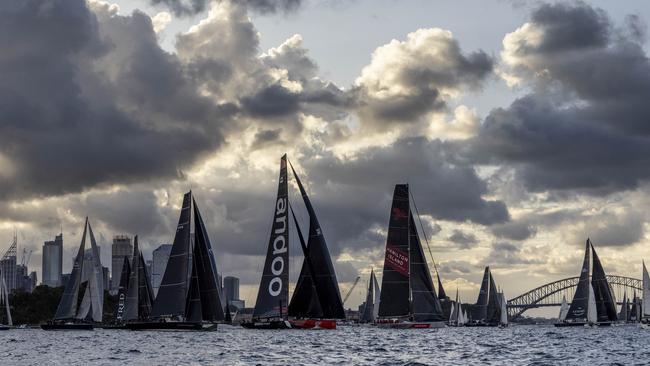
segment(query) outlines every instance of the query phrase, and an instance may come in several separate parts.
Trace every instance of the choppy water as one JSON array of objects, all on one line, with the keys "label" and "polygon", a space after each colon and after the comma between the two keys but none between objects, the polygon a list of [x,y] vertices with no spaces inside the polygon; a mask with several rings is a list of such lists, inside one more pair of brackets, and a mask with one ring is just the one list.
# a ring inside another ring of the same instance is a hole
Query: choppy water
[{"label": "choppy water", "polygon": [[515,326],[507,329],[483,328],[451,328],[432,330],[399,330],[368,328],[342,327],[334,331],[318,330],[293,330],[261,331],[237,329],[193,333],[137,332],[113,330],[97,330],[90,332],[46,332],[39,330],[15,330],[0,332],[0,365],[302,365],[466,365],[471,364],[546,365],[551,364],[574,365],[650,365],[650,331],[633,326],[592,329],[586,328],[555,328],[547,326]]}]

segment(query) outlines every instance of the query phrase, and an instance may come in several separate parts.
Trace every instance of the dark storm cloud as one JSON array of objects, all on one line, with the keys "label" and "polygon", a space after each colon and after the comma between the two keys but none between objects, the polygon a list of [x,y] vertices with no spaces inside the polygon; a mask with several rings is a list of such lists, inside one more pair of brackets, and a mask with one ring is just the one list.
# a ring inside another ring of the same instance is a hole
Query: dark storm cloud
[{"label": "dark storm cloud", "polygon": [[635,188],[649,177],[650,149],[650,103],[650,64],[642,46],[635,39],[612,35],[613,26],[603,12],[583,3],[543,5],[533,13],[530,25],[519,29],[504,39],[504,61],[514,75],[533,85],[534,92],[513,102],[508,108],[496,108],[486,117],[477,137],[469,141],[466,147],[476,162],[510,166],[528,189],[534,191],[559,190],[572,190],[600,194]]},{"label": "dark storm cloud", "polygon": [[[219,1],[229,1],[233,3],[245,5],[251,10],[260,13],[265,14],[281,12],[288,13],[297,10],[300,6],[303,0],[216,0]],[[151,4],[158,5],[165,5],[177,15],[182,16],[192,15],[200,13],[206,10],[208,6],[213,0],[150,0]]]},{"label": "dark storm cloud", "polygon": [[199,96],[176,58],[160,49],[148,17],[137,12],[127,17],[99,12],[97,16],[89,10],[83,0],[64,1],[12,0],[0,4],[0,48],[12,51],[0,53],[0,155],[9,159],[13,171],[9,177],[0,177],[0,197],[22,197],[60,194],[79,191],[93,186],[181,176],[197,159],[218,147],[223,139],[219,126],[233,111],[227,107],[219,107]]},{"label": "dark storm cloud", "polygon": [[448,238],[448,240],[456,244],[457,249],[470,249],[477,244],[477,240],[475,236],[471,233],[467,233],[460,230],[455,229],[452,234]]},{"label": "dark storm cloud", "polygon": [[491,226],[491,231],[496,237],[519,241],[528,239],[536,234],[537,230],[534,226],[524,221],[512,221],[507,223],[496,225]]}]

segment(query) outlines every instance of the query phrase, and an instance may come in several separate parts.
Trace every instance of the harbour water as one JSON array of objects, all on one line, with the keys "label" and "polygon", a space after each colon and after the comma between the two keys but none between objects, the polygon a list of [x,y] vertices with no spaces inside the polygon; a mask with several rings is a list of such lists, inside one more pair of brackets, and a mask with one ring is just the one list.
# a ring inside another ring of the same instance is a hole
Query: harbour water
[{"label": "harbour water", "polygon": [[514,326],[506,329],[488,328],[451,328],[432,330],[399,330],[352,327],[344,327],[331,331],[321,330],[257,331],[241,329],[228,329],[215,332],[139,332],[112,330],[97,330],[90,332],[46,332],[39,330],[15,330],[0,332],[0,365],[440,365],[466,365],[470,364],[505,365],[647,365],[650,361],[650,329],[642,329],[636,326],[625,326],[606,328],[555,328],[551,326]]}]

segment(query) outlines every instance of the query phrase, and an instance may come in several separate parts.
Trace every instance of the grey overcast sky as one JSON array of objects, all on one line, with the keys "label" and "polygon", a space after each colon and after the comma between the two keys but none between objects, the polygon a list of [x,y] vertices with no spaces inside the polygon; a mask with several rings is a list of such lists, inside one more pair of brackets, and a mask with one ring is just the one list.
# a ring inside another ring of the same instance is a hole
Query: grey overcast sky
[{"label": "grey overcast sky", "polygon": [[[160,244],[171,240],[183,191],[194,189],[216,249],[220,271],[242,278],[242,296],[250,303],[255,298],[268,234],[280,156],[286,151],[309,188],[333,257],[343,293],[359,274],[365,281],[371,268],[381,268],[390,200],[394,183],[410,182],[445,286],[459,287],[465,302],[474,302],[483,267],[488,264],[509,298],[551,280],[577,275],[587,235],[593,240],[608,273],[640,277],[640,259],[648,255],[650,128],[650,68],[647,33],[650,5],[647,1],[540,2],[536,1],[256,0],[10,0],[0,3],[0,189],[0,239],[9,245],[14,227],[19,233],[19,245],[34,250],[30,266],[40,272],[42,243],[63,229],[66,250],[64,268],[69,271],[85,214],[89,215],[102,246],[102,262],[110,263],[110,240],[116,234],[140,235],[146,257]],[[363,300],[359,289],[346,305],[353,307]]]}]

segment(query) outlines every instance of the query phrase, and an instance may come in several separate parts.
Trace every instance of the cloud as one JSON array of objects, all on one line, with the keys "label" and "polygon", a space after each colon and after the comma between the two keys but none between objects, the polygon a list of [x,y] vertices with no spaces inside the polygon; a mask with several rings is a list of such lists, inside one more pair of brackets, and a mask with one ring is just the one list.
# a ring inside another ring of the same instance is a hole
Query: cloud
[{"label": "cloud", "polygon": [[[292,12],[298,9],[302,5],[302,0],[217,0],[219,1],[236,3],[240,5],[245,6],[251,10],[263,14],[269,14],[281,12],[286,13]],[[177,15],[182,16],[194,15],[205,11],[213,0],[150,0],[151,4],[156,5],[165,5]]]},{"label": "cloud", "polygon": [[452,234],[448,238],[448,240],[456,244],[458,249],[470,249],[474,247],[477,242],[476,236],[470,233],[466,233],[460,230],[454,229]]},{"label": "cloud", "polygon": [[494,235],[499,238],[522,241],[532,237],[536,234],[537,230],[536,227],[524,221],[510,221],[510,222],[502,224],[491,226],[491,230]]},{"label": "cloud", "polygon": [[3,122],[0,126],[0,154],[6,157],[14,169],[12,175],[0,179],[1,199],[54,195],[81,191],[90,187],[163,178],[178,178],[199,159],[220,146],[223,140],[222,125],[232,113],[199,95],[194,85],[183,75],[182,66],[174,56],[163,51],[158,45],[150,18],[138,11],[129,16],[120,16],[96,3],[97,16],[88,9],[85,1],[12,1],[3,3],[0,14],[0,47],[15,50],[0,54],[0,73],[4,75],[0,91],[0,106]]},{"label": "cloud", "polygon": [[599,195],[636,188],[649,177],[647,167],[650,148],[650,126],[647,122],[650,107],[647,101],[650,96],[650,64],[641,44],[636,39],[614,31],[615,27],[603,11],[583,3],[565,4],[544,4],[533,12],[530,22],[505,37],[502,62],[510,81],[514,78],[531,86],[531,93],[517,99],[508,107],[494,109],[485,119],[477,135],[464,146],[477,163],[510,166],[529,191],[542,192],[549,190],[582,192]]},{"label": "cloud", "polygon": [[465,55],[461,50],[460,46],[449,31],[436,28],[418,30],[408,34],[405,41],[394,40],[376,49],[373,53],[371,63],[363,68],[360,76],[356,79],[354,92],[358,106],[358,112],[368,128],[383,130],[389,129],[396,124],[412,124],[431,112],[444,110],[450,98],[455,97],[465,88],[474,89],[479,88],[486,77],[492,72],[493,60],[481,50]]}]

